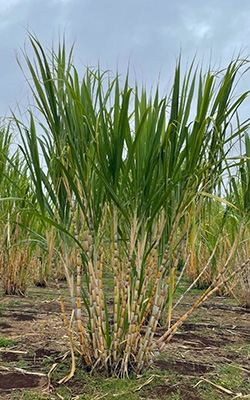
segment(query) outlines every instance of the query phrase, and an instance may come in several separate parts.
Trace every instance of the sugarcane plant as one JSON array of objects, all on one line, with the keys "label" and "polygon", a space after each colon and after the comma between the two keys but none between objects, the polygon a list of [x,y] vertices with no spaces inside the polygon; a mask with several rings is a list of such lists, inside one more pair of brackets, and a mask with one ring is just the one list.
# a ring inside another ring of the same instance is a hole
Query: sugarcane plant
[{"label": "sugarcane plant", "polygon": [[13,144],[13,138],[10,125],[4,124],[0,131],[0,185],[1,189],[0,214],[1,244],[0,242],[0,267],[2,284],[5,294],[12,295],[24,295],[26,292],[33,263],[32,258],[32,247],[29,243],[29,233],[28,228],[31,228],[34,218],[29,218],[25,212],[28,202],[30,208],[32,201],[31,197],[32,195],[29,180],[27,167],[19,151],[15,149],[10,149]]},{"label": "sugarcane plant", "polygon": [[[199,220],[196,220],[196,231],[197,239],[194,246],[196,263],[195,273],[191,287],[196,284],[201,287],[210,285],[218,273],[220,273],[224,265],[227,264],[231,272],[249,258],[249,159],[249,137],[246,132],[243,137],[239,138],[239,144],[241,148],[246,150],[228,158],[227,162],[228,178],[227,184],[224,188],[225,193],[224,200],[224,204],[216,202],[209,197],[203,204],[203,208]],[[240,275],[228,282],[220,289],[220,293],[224,295],[229,295],[233,297],[241,304],[245,306],[249,305],[249,266],[246,266]],[[209,253],[214,254],[210,260]]]},{"label": "sugarcane plant", "polygon": [[[75,367],[74,352],[80,354],[87,370],[97,368],[122,377],[141,372],[147,368],[160,351],[166,350],[166,344],[190,313],[228,279],[226,275],[227,265],[223,269],[224,277],[221,281],[218,276],[190,311],[173,325],[171,317],[178,265],[182,259],[184,266],[193,256],[194,228],[199,215],[204,199],[208,197],[217,199],[216,192],[225,167],[223,161],[225,154],[224,144],[230,135],[235,138],[249,126],[246,121],[233,130],[232,121],[238,109],[247,96],[247,91],[235,99],[232,95],[238,74],[245,66],[245,60],[235,60],[223,71],[200,71],[192,64],[182,79],[178,60],[171,94],[161,97],[158,88],[148,96],[146,89],[139,90],[138,86],[130,87],[129,73],[122,84],[118,74],[112,78],[111,74],[100,69],[87,68],[84,76],[80,78],[72,60],[72,49],[67,57],[64,43],[47,55],[37,38],[30,34],[30,42],[35,55],[35,62],[24,51],[24,56],[32,79],[27,79],[41,117],[38,124],[30,108],[30,126],[26,125],[15,116],[15,120],[22,139],[22,151],[27,163],[40,209],[40,218],[51,225],[50,241],[50,256],[56,276],[56,254],[64,249],[66,255],[69,248],[75,256],[75,272],[66,265],[65,269],[72,299],[73,319],[66,315],[62,296],[60,297],[64,322],[70,341],[73,362],[71,372],[65,381],[73,375]],[[164,307],[167,311],[168,330],[156,342],[154,336]],[[107,300],[104,275],[109,269],[113,275],[113,297]],[[54,239],[58,234],[62,246],[59,251]],[[195,117],[190,119],[195,106]]]},{"label": "sugarcane plant", "polygon": [[[250,164],[249,160],[250,154],[250,141],[249,134],[246,132],[242,140],[245,151],[240,155],[234,155],[231,159],[232,163],[229,183],[227,193],[227,197],[231,203],[233,203],[235,207],[230,209],[228,213],[228,220],[227,228],[229,240],[229,245],[233,242],[234,238],[238,238],[237,245],[237,251],[235,254],[234,261],[235,265],[239,265],[243,261],[249,258],[249,247],[250,243],[249,228],[250,194]],[[241,273],[239,279],[231,281],[227,287],[227,292],[233,295],[239,303],[245,306],[249,306],[250,302],[250,296],[249,265]]]}]

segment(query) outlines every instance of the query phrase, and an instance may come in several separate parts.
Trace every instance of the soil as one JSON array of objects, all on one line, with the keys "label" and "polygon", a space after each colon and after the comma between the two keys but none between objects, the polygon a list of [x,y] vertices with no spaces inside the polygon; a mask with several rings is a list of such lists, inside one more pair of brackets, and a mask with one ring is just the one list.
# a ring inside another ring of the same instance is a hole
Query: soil
[{"label": "soil", "polygon": [[161,360],[158,360],[154,362],[156,367],[161,369],[162,370],[168,370],[175,371],[183,375],[200,375],[205,373],[214,369],[214,366],[210,365],[207,365],[199,363],[182,361],[177,361],[173,362]]},{"label": "soil", "polygon": [[21,373],[11,372],[3,374],[0,377],[0,387],[3,392],[6,391],[11,391],[12,389],[27,388],[34,388],[39,386],[40,384],[41,378],[31,375],[25,375]]},{"label": "soil", "polygon": [[11,328],[11,325],[4,323],[0,323],[0,327],[2,330]]},{"label": "soil", "polygon": [[[250,310],[239,307],[232,299],[214,296],[186,321],[168,345],[167,357],[163,355],[154,363],[154,373],[165,371],[176,374],[177,382],[173,382],[172,376],[164,383],[146,386],[141,390],[140,399],[162,399],[197,400],[201,399],[200,386],[196,386],[193,379],[201,379],[215,374],[219,367],[225,366],[236,365],[246,371],[250,371],[249,349],[250,341]],[[27,297],[8,296],[0,295],[0,336],[15,341],[16,345],[11,348],[0,348],[0,400],[21,398],[25,390],[31,390],[35,393],[43,393],[48,386],[48,378],[39,374],[48,372],[55,362],[59,365],[65,354],[69,349],[68,342],[60,315],[60,303],[56,299],[56,291],[53,285],[50,289],[40,287],[29,292]],[[76,377],[67,383],[67,387],[70,391],[73,399],[82,394],[84,390],[84,382]],[[173,313],[173,322],[181,315],[188,310],[197,297],[192,294],[185,299],[186,303],[180,306],[177,311]],[[166,330],[160,326],[155,336],[159,337]],[[34,374],[30,375],[18,371],[14,368],[20,368]],[[70,311],[70,301],[67,297],[66,310]],[[52,378],[53,391],[59,386]],[[217,390],[221,397],[215,397],[223,399],[228,396]],[[246,385],[250,385],[249,379]]]},{"label": "soil", "polygon": [[192,400],[197,400],[199,399],[199,395],[198,390],[187,383],[183,384],[167,385],[156,385],[150,393],[150,398],[153,399],[162,399],[166,398],[167,395],[175,395],[177,392],[178,394],[179,399]]}]

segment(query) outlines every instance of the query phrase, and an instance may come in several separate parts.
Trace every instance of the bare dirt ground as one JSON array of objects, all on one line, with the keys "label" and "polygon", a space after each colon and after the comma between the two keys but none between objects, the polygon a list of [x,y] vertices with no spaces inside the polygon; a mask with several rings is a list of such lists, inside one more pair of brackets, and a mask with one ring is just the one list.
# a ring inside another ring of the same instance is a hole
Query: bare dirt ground
[{"label": "bare dirt ground", "polygon": [[[51,288],[37,288],[29,291],[28,296],[24,298],[0,295],[0,337],[14,341],[7,347],[0,345],[0,400],[27,399],[124,399],[173,399],[177,400],[250,398],[250,310],[242,308],[231,299],[214,296],[195,313],[187,321],[169,344],[167,353],[162,355],[155,363],[152,370],[148,372],[146,377],[134,383],[135,389],[128,391],[120,390],[118,385],[109,389],[105,381],[105,389],[100,380],[85,381],[77,375],[63,387],[58,387],[58,379],[69,372],[70,364],[70,356],[67,360],[68,342],[61,320],[59,303],[56,298],[56,291],[53,285]],[[198,296],[194,293],[189,295],[173,316],[174,320],[189,308]],[[50,392],[48,385],[48,372],[55,363],[58,372],[51,375]],[[158,328],[157,336],[164,332],[164,328]]]}]

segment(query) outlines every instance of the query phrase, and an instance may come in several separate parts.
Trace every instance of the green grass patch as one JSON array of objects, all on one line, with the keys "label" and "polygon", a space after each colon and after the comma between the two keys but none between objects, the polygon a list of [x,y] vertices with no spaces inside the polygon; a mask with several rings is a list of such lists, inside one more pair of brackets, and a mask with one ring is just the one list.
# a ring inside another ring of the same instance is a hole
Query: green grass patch
[{"label": "green grass patch", "polygon": [[0,348],[3,347],[13,347],[16,343],[16,342],[10,339],[7,339],[1,336],[0,337]]},{"label": "green grass patch", "polygon": [[[231,365],[225,365],[220,367],[217,371],[218,377],[215,381],[215,383],[235,392],[240,392],[244,391],[244,387],[247,382],[245,381],[247,377],[245,373],[240,369]],[[243,394],[247,394],[246,392]]]},{"label": "green grass patch", "polygon": [[50,295],[49,295],[45,297],[45,300],[49,301],[53,301],[53,300],[57,299],[58,296]]},{"label": "green grass patch", "polygon": [[239,346],[239,344],[228,344],[224,346],[224,349],[228,351],[228,353],[233,355],[237,354],[243,356],[248,356],[250,352],[250,344],[246,344]]},{"label": "green grass patch", "polygon": [[22,304],[22,300],[12,300],[8,302],[7,305],[11,307],[12,306],[14,306]]},{"label": "green grass patch", "polygon": [[[103,398],[106,400],[116,399],[127,400],[140,400],[142,395],[145,400],[150,398],[150,394],[148,390],[153,391],[154,386],[164,384],[166,384],[166,377],[168,381],[179,381],[174,375],[175,374],[168,371],[163,371],[156,369],[148,371],[138,378],[135,377],[130,379],[121,379],[113,377],[107,377],[106,375],[96,372],[91,375],[79,366],[78,366],[74,376],[70,381],[69,387],[68,384],[56,387],[56,392],[66,400],[69,400],[77,396],[77,400],[92,400],[95,398]],[[53,373],[52,376],[52,385],[68,374],[70,370],[70,363],[68,361],[59,365]]]}]

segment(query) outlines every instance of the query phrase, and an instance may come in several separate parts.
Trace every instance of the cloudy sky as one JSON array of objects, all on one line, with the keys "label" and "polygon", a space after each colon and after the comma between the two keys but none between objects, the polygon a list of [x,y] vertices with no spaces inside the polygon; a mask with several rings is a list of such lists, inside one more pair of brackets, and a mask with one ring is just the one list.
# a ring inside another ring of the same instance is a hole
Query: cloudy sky
[{"label": "cloudy sky", "polygon": [[8,114],[8,107],[15,107],[15,104],[27,105],[27,86],[15,58],[16,51],[20,54],[27,39],[27,29],[35,33],[44,46],[50,47],[53,41],[57,40],[59,32],[65,31],[68,43],[75,41],[75,60],[79,68],[89,65],[95,66],[99,61],[103,68],[108,68],[115,71],[118,64],[120,72],[125,72],[129,61],[131,69],[139,81],[151,84],[158,81],[159,73],[164,83],[171,79],[176,58],[181,48],[184,64],[196,54],[197,59],[206,62],[211,58],[214,63],[222,66],[241,50],[246,55],[250,54],[250,0],[100,0],[0,0],[0,116]]}]

